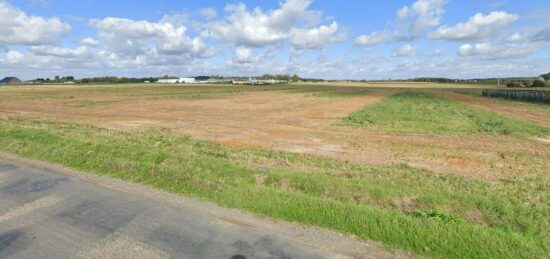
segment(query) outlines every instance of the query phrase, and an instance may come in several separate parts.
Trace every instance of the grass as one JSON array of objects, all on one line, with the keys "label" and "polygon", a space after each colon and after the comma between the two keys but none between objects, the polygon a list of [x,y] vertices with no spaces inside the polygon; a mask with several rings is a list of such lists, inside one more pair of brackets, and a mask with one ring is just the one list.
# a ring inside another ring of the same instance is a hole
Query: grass
[{"label": "grass", "polygon": [[[246,210],[273,218],[329,228],[361,238],[379,241],[390,247],[408,250],[421,255],[449,258],[544,258],[550,253],[548,219],[550,215],[548,184],[548,171],[533,174],[531,178],[517,178],[492,182],[488,182],[451,175],[441,175],[400,164],[384,166],[368,166],[331,160],[317,159],[284,152],[271,152],[252,149],[231,148],[209,142],[195,140],[188,137],[177,137],[159,130],[129,133],[76,125],[11,119],[0,121],[0,150],[27,157],[58,163],[72,168],[152,186],[170,192],[198,197],[226,206]],[[417,94],[417,98],[432,98]],[[270,168],[267,172],[259,168]]]},{"label": "grass", "polygon": [[[369,88],[349,87],[324,86],[289,84],[266,86],[245,86],[223,85],[166,85],[144,84],[108,84],[102,85],[52,86],[45,87],[43,86],[27,87],[23,88],[19,87],[10,87],[0,88],[0,101],[31,100],[58,99],[74,102],[73,108],[93,108],[118,102],[123,102],[129,99],[176,99],[199,100],[219,98],[256,92],[262,92],[269,91],[302,94],[310,94],[317,97],[344,98],[352,97],[366,94],[370,92]],[[94,100],[88,100],[91,96]]]},{"label": "grass", "polygon": [[288,92],[293,93],[301,93],[310,94],[317,97],[342,98],[347,98],[370,94],[373,90],[372,88],[358,87],[327,86],[304,85],[300,85],[300,87],[295,87],[289,88]]},{"label": "grass", "polygon": [[0,100],[25,100],[48,99],[73,99],[77,101],[91,97],[102,99],[96,103],[91,104],[91,106],[99,106],[105,98],[115,100],[125,100],[125,98],[137,98],[170,99],[178,98],[187,99],[207,99],[218,98],[243,93],[242,87],[231,87],[223,85],[160,85],[138,84],[130,84],[126,85],[84,85],[73,87],[58,87],[54,86],[46,87],[12,88],[8,88],[0,89]]},{"label": "grass", "polygon": [[550,129],[527,122],[518,121],[495,113],[473,108],[445,98],[435,96],[424,91],[401,91],[382,102],[366,107],[362,110],[351,114],[346,119],[349,123],[371,129],[389,132],[431,134],[449,133],[456,134],[476,134],[480,133],[530,135],[545,136],[550,135]]}]

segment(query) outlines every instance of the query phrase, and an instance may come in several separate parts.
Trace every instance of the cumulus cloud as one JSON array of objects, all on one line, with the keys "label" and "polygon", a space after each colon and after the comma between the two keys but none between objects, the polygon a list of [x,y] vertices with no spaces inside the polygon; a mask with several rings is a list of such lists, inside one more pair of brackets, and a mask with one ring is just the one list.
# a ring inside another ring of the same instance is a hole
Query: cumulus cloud
[{"label": "cumulus cloud", "polygon": [[8,51],[5,56],[4,62],[11,64],[16,64],[22,62],[24,58],[24,56],[21,52],[15,51]]},{"label": "cumulus cloud", "polygon": [[[110,17],[102,19],[94,19],[90,21],[90,25],[98,30],[99,38],[116,51],[125,54],[135,54],[150,51],[157,51],[163,54],[170,55],[176,55],[189,54],[195,57],[208,57],[212,55],[214,50],[208,47],[200,37],[191,37],[187,35],[187,27],[182,25],[170,23],[169,16],[158,22],[140,21],[122,18]],[[154,49],[149,47],[144,40],[153,40],[156,44]]]},{"label": "cumulus cloud", "polygon": [[417,51],[416,47],[410,44],[406,44],[396,49],[392,54],[392,56],[397,57],[407,57],[416,55]]},{"label": "cumulus cloud", "polygon": [[310,5],[312,1],[289,0],[281,4],[280,9],[265,12],[257,7],[253,11],[249,12],[244,4],[232,5],[227,5],[225,9],[229,13],[225,21],[216,21],[208,24],[208,28],[213,36],[220,39],[229,40],[240,46],[260,47],[279,42],[285,40],[291,36],[292,27],[299,21]]},{"label": "cumulus cloud", "polygon": [[465,57],[473,57],[490,60],[520,58],[526,57],[538,50],[540,47],[537,45],[525,43],[523,44],[509,43],[503,44],[481,43],[470,44],[469,42],[465,44],[461,45],[458,51],[458,55]]},{"label": "cumulus cloud", "polygon": [[389,42],[402,40],[400,39],[404,38],[401,36],[396,32],[381,31],[377,31],[369,34],[361,35],[356,38],[355,43],[357,45],[369,46],[370,45],[376,45]]},{"label": "cumulus cloud", "polygon": [[471,41],[476,41],[488,39],[496,36],[502,33],[505,27],[519,19],[518,15],[500,11],[495,11],[486,15],[481,13],[478,13],[471,17],[465,22],[459,23],[453,26],[445,26],[441,27],[437,30],[429,35],[429,39],[442,40]]},{"label": "cumulus cloud", "polygon": [[255,63],[259,61],[259,58],[257,58],[253,57],[251,48],[245,47],[240,46],[235,49],[234,53],[233,62],[236,63],[240,64],[251,63]]},{"label": "cumulus cloud", "polygon": [[30,49],[31,52],[39,56],[50,56],[66,58],[70,58],[81,57],[87,54],[88,54],[88,48],[83,46],[78,48],[74,49],[65,48],[52,46],[43,45],[41,46],[32,46]]},{"label": "cumulus cloud", "polygon": [[425,30],[439,25],[443,15],[445,12],[444,7],[448,1],[446,0],[418,0],[410,6],[403,7],[399,10],[397,15],[400,20],[408,22],[408,28],[411,35],[417,35]]},{"label": "cumulus cloud", "polygon": [[212,21],[205,26],[206,30],[202,35],[208,35],[212,37],[233,43],[237,46],[254,47],[263,47],[271,45],[275,45],[284,41],[289,40],[294,47],[298,49],[317,49],[324,48],[331,44],[345,39],[346,35],[340,31],[338,23],[334,22],[328,25],[317,25],[320,13],[315,11],[309,10],[312,0],[286,0],[281,2],[278,9],[270,10],[263,10],[257,7],[252,10],[248,10],[245,4],[228,5],[224,8],[227,13],[225,18],[220,20]]},{"label": "cumulus cloud", "polygon": [[339,31],[338,23],[334,22],[327,26],[323,25],[318,27],[307,30],[296,30],[293,36],[290,41],[296,49],[321,49],[333,43],[345,40],[347,38],[346,34]]},{"label": "cumulus cloud", "polygon": [[444,7],[448,1],[446,0],[418,0],[410,6],[405,6],[399,9],[397,13],[397,22],[406,30],[403,32],[398,30],[394,31],[376,31],[358,36],[355,41],[355,45],[365,45],[363,46],[376,45],[391,42],[396,42],[408,40],[420,37],[428,29],[439,25],[445,12]]},{"label": "cumulus cloud", "polygon": [[511,42],[517,42],[521,41],[525,39],[524,35],[523,35],[519,33],[515,33],[506,38],[506,41]]},{"label": "cumulus cloud", "polygon": [[21,10],[12,6],[6,2],[0,1],[0,45],[36,45],[51,44],[57,42],[59,38],[67,34],[71,28],[68,24],[63,22],[58,17],[46,18],[35,16],[30,16]]},{"label": "cumulus cloud", "polygon": [[550,24],[548,25],[547,25],[533,36],[532,39],[532,40],[537,41],[549,41],[550,43]]},{"label": "cumulus cloud", "polygon": [[82,39],[80,42],[81,45],[88,46],[96,46],[100,45],[100,42],[97,40],[93,38],[89,37]]}]

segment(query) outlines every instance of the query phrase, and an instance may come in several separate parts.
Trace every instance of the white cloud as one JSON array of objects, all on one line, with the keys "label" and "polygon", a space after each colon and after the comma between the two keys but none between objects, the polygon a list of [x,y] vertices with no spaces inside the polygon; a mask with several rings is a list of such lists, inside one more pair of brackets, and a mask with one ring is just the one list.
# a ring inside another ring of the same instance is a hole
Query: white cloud
[{"label": "white cloud", "polygon": [[446,0],[418,0],[410,6],[405,6],[399,9],[397,13],[397,21],[405,31],[400,30],[392,31],[376,31],[358,36],[355,41],[355,45],[362,45],[366,46],[375,45],[391,42],[396,42],[408,40],[420,37],[428,29],[439,25],[445,12],[444,7],[448,1]]},{"label": "white cloud", "polygon": [[22,62],[24,58],[24,56],[21,52],[15,51],[8,51],[6,54],[4,62],[11,64],[16,64]]},{"label": "white cloud", "polygon": [[532,40],[537,41],[550,41],[550,24],[548,25],[547,25],[533,36],[532,39]]},{"label": "white cloud", "polygon": [[236,48],[234,53],[233,62],[236,63],[240,64],[251,63],[255,63],[259,61],[259,58],[257,58],[253,57],[251,48],[246,47],[242,47],[242,46]]},{"label": "white cloud", "polygon": [[399,41],[402,37],[398,34],[395,32],[381,31],[379,32],[373,32],[369,34],[361,35],[356,38],[355,43],[357,45],[363,45],[365,46],[374,45],[395,41]]},{"label": "white cloud", "polygon": [[515,21],[519,19],[518,15],[500,11],[496,11],[485,15],[481,13],[478,13],[471,17],[467,22],[459,23],[451,27],[447,26],[440,27],[438,30],[429,35],[429,39],[442,40],[451,40],[466,41],[471,40],[476,41],[488,39],[497,36],[502,33],[504,28]]},{"label": "white cloud", "polygon": [[88,49],[84,46],[73,49],[59,47],[43,45],[41,46],[32,46],[30,49],[31,52],[39,56],[50,56],[66,58],[70,58],[81,57],[87,54],[88,54]]},{"label": "white cloud", "polygon": [[517,42],[521,41],[525,39],[525,36],[519,33],[515,33],[506,38],[506,41],[511,42]]},{"label": "white cloud", "polygon": [[406,44],[396,49],[392,54],[392,56],[397,57],[405,57],[412,56],[416,55],[417,51],[415,46],[408,44]]},{"label": "white cloud", "polygon": [[115,37],[119,37],[133,39],[151,38],[159,35],[162,29],[163,24],[152,23],[144,20],[138,21],[124,18],[109,17],[102,19],[93,19],[90,21],[90,25],[99,31],[100,34],[104,36]]},{"label": "white cloud", "polygon": [[409,33],[416,36],[427,29],[434,27],[439,25],[443,15],[445,12],[444,7],[447,3],[447,0],[418,0],[410,6],[403,7],[399,10],[397,14],[398,18],[402,21],[406,21],[408,24]]},{"label": "white cloud", "polygon": [[215,9],[211,8],[205,8],[200,10],[200,15],[207,19],[212,19],[216,17],[217,15],[217,11]]},{"label": "white cloud", "polygon": [[[165,16],[162,20],[156,23],[147,21],[139,21],[121,18],[108,17],[101,20],[96,19],[90,20],[90,25],[98,30],[100,40],[105,41],[107,45],[116,51],[125,54],[136,54],[151,51],[158,52],[168,55],[176,55],[189,54],[195,57],[210,57],[215,51],[211,48],[207,47],[203,40],[199,37],[192,38],[187,35],[187,27],[169,22],[174,20]],[[150,47],[144,40],[155,40],[155,48]]]},{"label": "white cloud", "polygon": [[93,38],[89,37],[88,37],[81,40],[80,44],[86,46],[96,46],[100,45],[100,42],[97,40]]},{"label": "white cloud", "polygon": [[63,22],[57,17],[49,18],[45,18],[37,16],[30,16],[19,9],[10,5],[6,2],[0,1],[0,45],[36,45],[51,44],[57,42],[59,38],[67,34],[71,29],[69,25]]},{"label": "white cloud", "polygon": [[333,43],[345,40],[347,36],[346,34],[339,31],[338,23],[334,22],[327,26],[323,25],[318,27],[307,30],[296,30],[293,36],[290,41],[296,49],[320,49],[324,48]]},{"label": "white cloud", "polygon": [[212,22],[207,25],[211,35],[219,39],[229,40],[240,46],[259,47],[277,43],[287,39],[291,36],[292,30],[296,23],[302,19],[311,3],[311,0],[288,0],[280,4],[282,5],[278,9],[265,12],[258,7],[249,12],[244,4],[232,5],[227,5],[225,8],[228,14],[225,20]]},{"label": "white cloud", "polygon": [[460,56],[467,57],[475,57],[483,59],[492,60],[503,59],[520,58],[525,57],[535,52],[540,48],[538,45],[530,44],[521,44],[511,43],[501,44],[481,43],[471,44],[467,43],[460,46],[458,53]]},{"label": "white cloud", "polygon": [[233,43],[237,46],[254,47],[262,47],[278,44],[289,39],[296,49],[319,49],[324,48],[333,43],[346,39],[346,34],[341,32],[337,22],[326,25],[318,25],[321,13],[316,11],[308,10],[313,0],[285,0],[280,3],[279,9],[269,10],[263,10],[257,7],[252,10],[248,10],[244,4],[231,5],[227,5],[225,9],[227,14],[224,19],[208,22],[205,27],[207,29],[202,34]]}]

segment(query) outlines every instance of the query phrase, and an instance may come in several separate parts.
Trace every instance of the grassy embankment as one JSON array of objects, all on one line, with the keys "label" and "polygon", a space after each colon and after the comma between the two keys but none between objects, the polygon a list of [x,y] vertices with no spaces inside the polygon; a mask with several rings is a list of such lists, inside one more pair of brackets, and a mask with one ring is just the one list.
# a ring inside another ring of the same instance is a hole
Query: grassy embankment
[{"label": "grassy embankment", "polygon": [[[389,246],[431,256],[455,258],[543,258],[549,254],[548,221],[550,214],[547,171],[529,178],[490,182],[450,175],[440,175],[402,165],[370,166],[304,157],[290,153],[231,148],[208,142],[170,135],[159,130],[134,133],[113,131],[99,128],[47,122],[12,120],[0,120],[0,150],[65,165],[76,169],[148,185],[171,192],[203,198],[227,206],[246,210],[279,219],[330,228],[362,238],[380,241]],[[448,132],[494,134],[548,134],[549,130],[463,106],[446,100],[419,93],[401,93],[351,116],[353,122],[360,123],[360,118],[369,118],[371,127],[381,130],[404,132]],[[417,119],[408,122],[403,110]],[[270,167],[269,172],[259,172],[258,167]],[[449,116],[440,118],[442,111],[450,112]],[[440,126],[451,121],[453,127]]]},{"label": "grassy embankment", "polygon": [[433,134],[443,133],[448,134],[484,134],[482,133],[546,136],[550,135],[550,129],[535,125],[531,123],[516,120],[490,112],[467,106],[448,99],[438,97],[423,91],[403,91],[392,96],[385,101],[356,112],[345,118],[349,123],[373,129],[387,132]]}]

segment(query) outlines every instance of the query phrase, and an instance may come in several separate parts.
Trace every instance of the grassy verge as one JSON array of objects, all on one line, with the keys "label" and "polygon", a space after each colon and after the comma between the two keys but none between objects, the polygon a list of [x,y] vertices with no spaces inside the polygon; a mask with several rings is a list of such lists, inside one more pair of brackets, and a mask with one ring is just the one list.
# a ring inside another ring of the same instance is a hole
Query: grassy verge
[{"label": "grassy verge", "polygon": [[550,136],[550,129],[526,122],[516,120],[490,112],[467,106],[451,100],[435,96],[423,91],[402,91],[380,103],[366,107],[362,110],[351,114],[345,119],[350,123],[368,128],[389,132],[410,133],[421,133],[425,134],[438,133],[472,134],[483,133],[530,135]]},{"label": "grassy verge", "polygon": [[[330,228],[365,239],[380,241],[388,246],[407,250],[424,255],[451,258],[543,258],[550,252],[547,223],[550,213],[548,203],[548,172],[533,177],[491,183],[449,175],[439,175],[402,165],[380,166],[365,166],[329,160],[307,158],[290,153],[230,148],[208,142],[173,136],[157,130],[138,133],[117,132],[98,128],[46,122],[32,122],[17,120],[0,120],[0,150],[65,165],[72,168],[153,186],[166,191],[198,197],[232,207],[279,219]],[[266,166],[268,171],[257,169]]]}]

